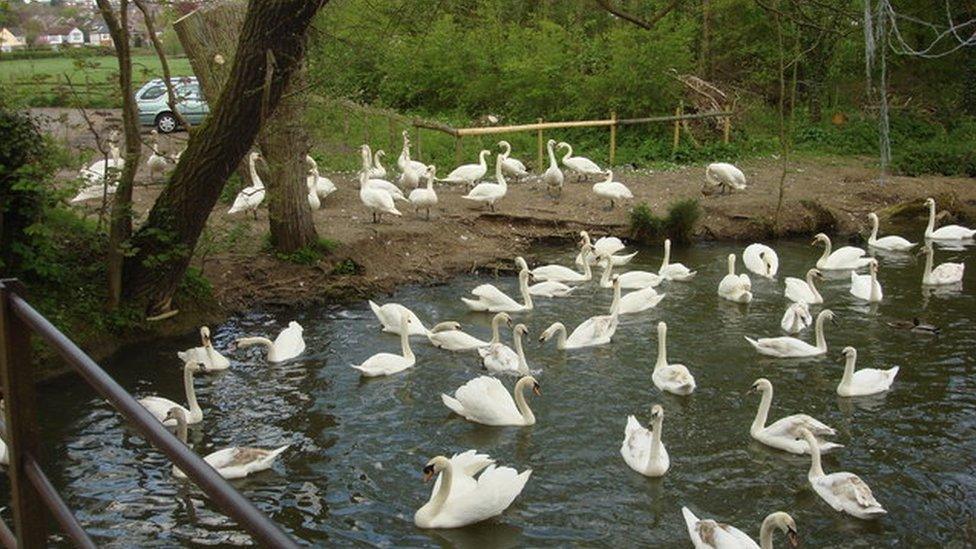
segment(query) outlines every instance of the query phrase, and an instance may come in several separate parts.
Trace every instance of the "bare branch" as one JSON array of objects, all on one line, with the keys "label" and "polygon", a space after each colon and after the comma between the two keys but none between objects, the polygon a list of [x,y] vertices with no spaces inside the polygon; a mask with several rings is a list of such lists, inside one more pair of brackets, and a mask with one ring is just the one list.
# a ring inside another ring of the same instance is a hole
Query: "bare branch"
[{"label": "bare branch", "polygon": [[610,0],[595,0],[596,4],[606,11],[621,19],[625,20],[646,30],[651,30],[656,24],[681,3],[680,0],[674,0],[659,11],[646,20],[622,10],[611,4]]}]

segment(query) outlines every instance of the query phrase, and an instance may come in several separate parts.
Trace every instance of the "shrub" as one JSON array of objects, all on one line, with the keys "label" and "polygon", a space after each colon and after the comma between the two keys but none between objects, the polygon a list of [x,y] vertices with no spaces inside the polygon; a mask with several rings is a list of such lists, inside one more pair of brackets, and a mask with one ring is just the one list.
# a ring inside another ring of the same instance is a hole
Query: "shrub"
[{"label": "shrub", "polygon": [[630,219],[631,237],[636,240],[646,243],[658,239],[663,232],[664,224],[663,219],[654,215],[649,206],[646,202],[641,202],[631,210],[629,215]]},{"label": "shrub", "polygon": [[672,204],[669,208],[669,212],[664,224],[664,228],[669,238],[673,241],[679,243],[690,242],[694,228],[702,213],[700,205],[696,199],[685,199]]},{"label": "shrub", "polygon": [[951,176],[963,176],[976,177],[976,152],[971,143],[964,143],[942,140],[910,144],[897,153],[893,161],[893,165],[896,171],[905,175],[914,176],[926,174],[935,174]]}]

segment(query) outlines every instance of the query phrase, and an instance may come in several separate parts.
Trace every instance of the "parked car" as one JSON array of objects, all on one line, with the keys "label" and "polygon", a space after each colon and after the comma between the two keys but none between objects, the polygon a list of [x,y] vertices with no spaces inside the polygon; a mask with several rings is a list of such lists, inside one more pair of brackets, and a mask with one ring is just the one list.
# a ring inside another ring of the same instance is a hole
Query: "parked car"
[{"label": "parked car", "polygon": [[[161,133],[171,133],[179,128],[179,121],[170,108],[164,79],[154,79],[143,86],[136,92],[135,96],[138,108],[140,123],[145,126],[154,126]],[[195,77],[179,77],[171,79],[177,99],[177,109],[190,124],[196,124],[202,121],[209,112],[209,108],[200,91],[199,84]]]}]

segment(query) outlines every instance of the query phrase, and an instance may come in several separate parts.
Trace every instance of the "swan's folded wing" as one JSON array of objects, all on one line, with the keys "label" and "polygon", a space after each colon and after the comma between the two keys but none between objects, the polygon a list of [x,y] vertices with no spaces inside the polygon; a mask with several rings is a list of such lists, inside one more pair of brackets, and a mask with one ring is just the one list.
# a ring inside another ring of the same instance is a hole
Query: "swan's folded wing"
[{"label": "swan's folded wing", "polygon": [[627,425],[625,429],[625,437],[622,447],[622,452],[626,452],[627,459],[639,467],[643,467],[646,464],[649,457],[652,440],[652,432],[641,425],[634,415],[629,415],[627,421]]},{"label": "swan's folded wing", "polygon": [[687,367],[681,364],[673,364],[668,366],[665,372],[665,375],[668,380],[676,382],[686,382],[691,381],[693,377]]},{"label": "swan's folded wing", "polygon": [[823,480],[829,482],[829,486],[832,493],[839,497],[854,502],[859,506],[865,509],[880,507],[882,506],[874,497],[870,487],[857,476],[851,473],[833,473]]},{"label": "swan's folded wing", "polygon": [[812,417],[805,414],[796,414],[779,419],[765,428],[766,432],[770,434],[781,436],[791,436],[796,438],[800,438],[802,429],[807,429],[817,437],[836,435],[836,431],[832,428]]},{"label": "swan's folded wing", "polygon": [[485,367],[491,371],[518,370],[518,355],[510,348],[504,344],[494,344],[487,348],[486,354],[482,355]]},{"label": "swan's folded wing", "polygon": [[456,391],[455,398],[462,403],[468,417],[476,418],[484,422],[514,420],[522,418],[511,396],[507,391],[501,381],[496,378],[488,376],[481,376],[466,383]]},{"label": "swan's folded wing", "polygon": [[450,460],[455,472],[460,472],[472,477],[489,465],[496,461],[487,454],[479,454],[476,450],[472,449],[465,452],[453,455]]},{"label": "swan's folded wing", "polygon": [[510,297],[505,294],[495,286],[490,284],[482,284],[473,289],[470,293],[483,299],[501,303],[514,302]]},{"label": "swan's folded wing", "polygon": [[758,346],[772,352],[783,354],[787,354],[795,350],[797,343],[805,343],[795,338],[787,337],[777,337],[775,338],[760,338],[757,342]]},{"label": "swan's folded wing", "polygon": [[531,474],[531,470],[527,470],[521,473],[510,467],[497,467],[491,464],[481,474],[477,480],[477,488],[473,491],[466,494],[464,504],[465,514],[469,516],[487,518],[498,515],[508,508],[523,489]]}]

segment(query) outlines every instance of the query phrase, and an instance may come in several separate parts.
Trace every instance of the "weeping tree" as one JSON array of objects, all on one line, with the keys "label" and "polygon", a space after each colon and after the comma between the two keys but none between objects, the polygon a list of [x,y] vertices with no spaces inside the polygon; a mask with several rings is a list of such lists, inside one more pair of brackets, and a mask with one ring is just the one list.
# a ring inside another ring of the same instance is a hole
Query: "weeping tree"
[{"label": "weeping tree", "polygon": [[172,297],[183,279],[196,243],[227,180],[254,142],[262,125],[276,110],[295,73],[302,68],[309,27],[314,16],[328,0],[280,0],[273,2],[250,0],[235,51],[222,58],[233,57],[227,79],[206,121],[196,128],[167,185],[156,201],[145,224],[132,236],[132,253],[126,258],[124,273],[124,294],[128,299],[145,303],[149,311],[154,313],[168,311]]}]

